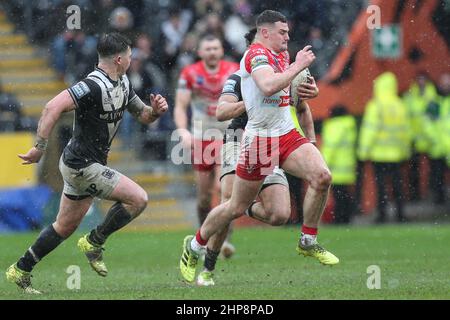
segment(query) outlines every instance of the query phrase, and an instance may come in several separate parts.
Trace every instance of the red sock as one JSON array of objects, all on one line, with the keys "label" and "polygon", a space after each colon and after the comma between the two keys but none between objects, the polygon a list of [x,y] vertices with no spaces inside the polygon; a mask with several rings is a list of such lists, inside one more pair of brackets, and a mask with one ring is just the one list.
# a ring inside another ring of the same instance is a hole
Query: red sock
[{"label": "red sock", "polygon": [[208,241],[203,239],[200,234],[200,230],[199,228],[196,234],[196,239],[199,244],[203,246],[205,246],[206,245]]},{"label": "red sock", "polygon": [[318,232],[318,228],[314,228],[308,227],[304,225],[302,225],[302,233],[305,234],[312,235],[316,236]]}]

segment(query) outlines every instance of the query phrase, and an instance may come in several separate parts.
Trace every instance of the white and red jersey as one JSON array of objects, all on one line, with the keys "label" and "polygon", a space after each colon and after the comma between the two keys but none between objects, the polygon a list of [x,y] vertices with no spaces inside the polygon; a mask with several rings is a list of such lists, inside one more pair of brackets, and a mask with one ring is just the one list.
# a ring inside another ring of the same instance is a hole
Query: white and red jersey
[{"label": "white and red jersey", "polygon": [[216,117],[216,112],[218,101],[222,91],[225,82],[230,75],[239,69],[238,63],[222,60],[219,63],[219,67],[217,73],[211,73],[207,71],[202,61],[186,66],[181,73],[178,84],[178,89],[186,89],[192,91],[191,105],[192,111],[191,128],[195,139],[204,140],[209,140],[208,137],[202,136],[206,129],[217,129],[223,134],[229,123],[228,121],[223,122],[219,122]]},{"label": "white and red jersey", "polygon": [[280,73],[286,70],[289,66],[290,61],[288,52],[286,51],[277,54],[266,48],[261,44],[255,43],[245,52],[240,64],[240,71],[242,76],[241,87],[242,94],[248,116],[248,122],[246,128],[246,133],[262,137],[277,137],[288,133],[295,127],[293,123],[289,106],[290,96],[289,86],[269,97],[264,96],[263,92],[259,89],[251,75],[252,72],[260,68],[264,68],[271,67],[276,73]]}]

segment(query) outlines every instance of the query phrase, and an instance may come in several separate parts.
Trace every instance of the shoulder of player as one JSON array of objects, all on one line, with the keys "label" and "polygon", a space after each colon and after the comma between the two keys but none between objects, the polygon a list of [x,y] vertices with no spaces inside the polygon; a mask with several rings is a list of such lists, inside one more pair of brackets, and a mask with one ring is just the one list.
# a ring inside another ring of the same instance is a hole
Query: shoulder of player
[{"label": "shoulder of player", "polygon": [[227,69],[235,70],[239,69],[239,63],[233,61],[225,60],[221,60],[221,62],[226,68]]},{"label": "shoulder of player", "polygon": [[272,59],[272,55],[270,54],[269,50],[262,45],[258,43],[250,46],[248,50],[244,55],[244,59],[246,63],[248,63],[252,60],[257,59],[266,59],[270,61]]},{"label": "shoulder of player", "polygon": [[248,49],[249,53],[256,54],[267,54],[269,53],[268,49],[261,44],[259,43],[255,43],[251,45],[250,46]]},{"label": "shoulder of player", "polygon": [[227,81],[230,80],[236,81],[240,81],[241,80],[241,76],[239,72],[238,71],[240,70],[236,71],[236,72],[231,74],[227,79]]},{"label": "shoulder of player", "polygon": [[108,88],[110,91],[116,84],[116,82],[111,80],[108,75],[101,70],[97,69],[92,72],[88,74],[86,78],[83,80],[89,80],[92,84],[94,86],[94,90],[99,89],[99,90],[103,90],[103,88]]},{"label": "shoulder of player", "polygon": [[84,78],[68,88],[67,90],[71,93],[71,95],[78,99],[80,99],[88,95],[94,95],[99,92],[101,92],[101,89],[99,85],[93,80],[88,78]]},{"label": "shoulder of player", "polygon": [[204,73],[203,72],[203,65],[201,61],[201,60],[197,62],[192,64],[186,65],[181,71],[180,75],[183,77],[189,77],[195,75]]},{"label": "shoulder of player", "polygon": [[100,84],[96,81],[94,79],[88,78],[86,78],[82,80],[82,81],[87,84],[90,89],[92,94],[98,93],[102,91]]},{"label": "shoulder of player", "polygon": [[121,81],[128,82],[129,82],[129,78],[128,78],[127,74],[125,74],[121,76]]},{"label": "shoulder of player", "polygon": [[190,65],[188,70],[192,70],[190,71],[197,73],[204,71],[204,65],[202,61],[203,60],[200,60]]}]

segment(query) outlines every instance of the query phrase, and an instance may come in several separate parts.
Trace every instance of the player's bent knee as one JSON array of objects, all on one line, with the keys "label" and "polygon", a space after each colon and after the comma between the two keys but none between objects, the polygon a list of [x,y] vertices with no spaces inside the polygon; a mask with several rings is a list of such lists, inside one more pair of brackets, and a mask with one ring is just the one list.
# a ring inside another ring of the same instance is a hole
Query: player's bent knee
[{"label": "player's bent knee", "polygon": [[142,190],[141,194],[138,200],[138,205],[139,207],[142,211],[147,207],[148,203],[148,195],[146,191]]},{"label": "player's bent knee", "polygon": [[147,207],[148,201],[148,195],[146,191],[142,189],[140,191],[133,201],[132,207],[133,206],[135,209],[137,214],[139,214]]},{"label": "player's bent knee", "polygon": [[238,218],[244,215],[245,213],[246,208],[245,208],[242,206],[234,206],[230,205],[230,209],[232,217],[233,220]]},{"label": "player's bent knee", "polygon": [[72,224],[68,225],[68,224],[63,225],[57,221],[53,224],[53,226],[55,230],[58,235],[65,239],[69,237],[74,233],[77,228],[79,224]]},{"label": "player's bent knee", "polygon": [[332,180],[332,176],[329,170],[327,169],[323,169],[315,175],[314,179],[311,184],[315,189],[320,190],[326,190],[330,187]]},{"label": "player's bent knee", "polygon": [[221,201],[222,203],[227,201],[230,200],[231,196],[231,192],[222,192],[221,199]]},{"label": "player's bent knee", "polygon": [[233,211],[232,216],[233,220],[239,218],[245,214],[245,211]]},{"label": "player's bent knee", "polygon": [[291,211],[290,213],[290,209],[278,209],[277,211],[273,212],[274,213],[270,215],[269,223],[273,226],[278,226],[285,225],[288,221],[290,217]]}]

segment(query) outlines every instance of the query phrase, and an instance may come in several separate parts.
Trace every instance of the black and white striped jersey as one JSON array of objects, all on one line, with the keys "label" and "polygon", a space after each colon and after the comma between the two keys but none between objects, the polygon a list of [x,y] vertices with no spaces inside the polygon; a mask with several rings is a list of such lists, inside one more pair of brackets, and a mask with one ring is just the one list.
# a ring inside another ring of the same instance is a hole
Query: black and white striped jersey
[{"label": "black and white striped jersey", "polygon": [[87,77],[71,87],[68,90],[76,106],[72,138],[64,149],[63,156],[63,160],[66,165],[76,169],[85,167],[95,162],[106,165],[108,153],[113,139],[116,134],[124,112],[128,104],[137,97],[126,75],[121,76],[117,81],[112,80],[103,70],[96,68]]},{"label": "black and white striped jersey", "polygon": [[[239,129],[244,130],[246,125],[248,121],[248,116],[245,110],[242,114],[234,118],[233,118],[224,135],[223,142],[224,144],[231,141],[239,142],[241,138],[231,133]],[[224,85],[221,95],[227,95],[227,94],[235,96],[239,102],[243,100],[242,96],[241,87],[241,76],[239,70],[229,76],[227,80]]]}]

